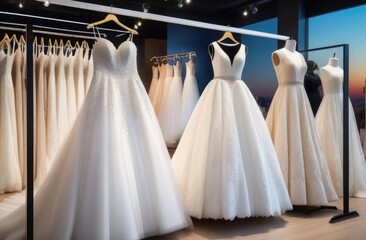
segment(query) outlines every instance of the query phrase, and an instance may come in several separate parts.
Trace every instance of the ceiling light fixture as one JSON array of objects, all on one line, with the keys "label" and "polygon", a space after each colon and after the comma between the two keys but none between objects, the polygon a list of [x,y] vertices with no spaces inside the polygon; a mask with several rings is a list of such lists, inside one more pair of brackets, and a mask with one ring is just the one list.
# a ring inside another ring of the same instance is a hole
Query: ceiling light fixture
[{"label": "ceiling light fixture", "polygon": [[134,26],[134,30],[135,28],[137,31],[138,27],[136,23]]},{"label": "ceiling light fixture", "polygon": [[143,12],[147,13],[149,10],[149,5],[145,3],[144,2],[142,6]]},{"label": "ceiling light fixture", "polygon": [[20,1],[18,6],[20,7],[18,8],[23,8],[24,7],[23,3],[24,5],[24,1]]},{"label": "ceiling light fixture", "polygon": [[186,2],[188,5],[191,1],[192,0],[186,0]]},{"label": "ceiling light fixture", "polygon": [[49,1],[47,0],[44,1],[44,6],[47,7],[50,5]]},{"label": "ceiling light fixture", "polygon": [[142,24],[141,20],[138,20],[137,23],[138,26],[141,26]]},{"label": "ceiling light fixture", "polygon": [[243,13],[244,16],[247,16],[248,14],[247,8],[246,7]]},{"label": "ceiling light fixture", "polygon": [[178,0],[178,7],[181,8],[183,7],[183,0]]}]

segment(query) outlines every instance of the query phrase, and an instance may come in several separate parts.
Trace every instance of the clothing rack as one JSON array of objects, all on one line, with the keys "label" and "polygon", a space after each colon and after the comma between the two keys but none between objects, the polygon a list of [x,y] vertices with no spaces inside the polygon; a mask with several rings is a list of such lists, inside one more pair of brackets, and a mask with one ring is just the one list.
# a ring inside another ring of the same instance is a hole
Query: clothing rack
[{"label": "clothing rack", "polygon": [[[48,35],[64,37],[87,39],[95,40],[98,37],[92,36],[78,34],[74,34],[66,33],[64,32],[75,32],[85,34],[93,34],[93,33],[85,31],[79,31],[75,30],[75,31],[69,29],[55,28],[48,27],[39,25],[34,25],[33,28],[46,29],[53,30],[55,31],[49,31],[33,29],[33,33]],[[1,31],[2,30],[13,31],[18,31],[25,32],[26,30],[22,28],[16,27],[0,26]],[[5,22],[0,22],[0,24],[3,24],[20,26],[22,25],[20,24]],[[104,33],[100,33],[103,37],[104,37],[108,36]]]},{"label": "clothing rack", "polygon": [[334,223],[345,220],[355,217],[359,216],[358,212],[349,210],[349,107],[348,103],[349,93],[349,44],[342,44],[338,45],[335,45],[317,48],[310,49],[298,51],[304,53],[315,51],[324,50],[334,48],[343,48],[343,69],[344,73],[343,90],[343,213],[332,217],[329,223]]},{"label": "clothing rack", "polygon": [[182,57],[186,57],[197,56],[196,52],[192,51],[193,52],[189,52],[174,54],[158,56],[154,56],[149,60],[151,61],[155,59],[155,60],[160,61],[164,60],[165,59]]},{"label": "clothing rack", "polygon": [[[281,35],[262,32],[256,31],[233,27],[220,25],[197,21],[190,20],[181,18],[171,17],[163,15],[142,12],[113,7],[102,5],[83,2],[70,0],[52,0],[52,4],[80,9],[88,10],[96,12],[113,13],[117,15],[127,16],[132,17],[151,20],[156,21],[176,24],[189,26],[226,32],[227,31],[235,33],[243,34],[261,37],[282,40],[286,40],[290,38],[287,36]],[[35,0],[42,2],[45,0]]]}]

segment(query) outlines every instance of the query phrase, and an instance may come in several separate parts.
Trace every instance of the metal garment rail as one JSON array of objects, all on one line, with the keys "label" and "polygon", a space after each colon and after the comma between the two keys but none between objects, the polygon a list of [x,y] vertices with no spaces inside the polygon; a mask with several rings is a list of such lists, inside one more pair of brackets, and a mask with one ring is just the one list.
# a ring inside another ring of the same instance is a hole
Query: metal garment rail
[{"label": "metal garment rail", "polygon": [[[219,31],[227,31],[235,33],[243,34],[261,37],[282,40],[286,40],[290,38],[287,36],[269,33],[263,32],[244,29],[240,28],[208,23],[204,22],[196,21],[185,19],[156,14],[148,13],[113,7],[97,4],[88,3],[79,1],[67,0],[53,0],[48,2],[52,5],[57,5],[79,9],[89,10],[96,12],[113,13],[119,15],[151,20],[156,21],[176,24],[207,29]],[[45,0],[35,0],[43,2]]]},{"label": "metal garment rail", "polygon": [[343,213],[338,215],[333,216],[328,223],[334,223],[349,219],[355,217],[359,216],[358,212],[349,210],[349,105],[348,101],[349,97],[349,44],[339,44],[341,45],[336,45],[311,49],[299,51],[304,53],[314,51],[324,50],[334,48],[343,48],[343,69],[344,73],[343,88]]}]

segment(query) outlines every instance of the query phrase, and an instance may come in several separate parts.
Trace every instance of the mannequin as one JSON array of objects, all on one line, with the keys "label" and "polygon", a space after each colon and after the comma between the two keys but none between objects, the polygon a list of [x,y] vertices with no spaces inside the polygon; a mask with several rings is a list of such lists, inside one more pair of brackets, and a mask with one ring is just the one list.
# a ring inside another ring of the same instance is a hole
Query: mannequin
[{"label": "mannequin", "polygon": [[[284,47],[284,49],[290,50],[288,51],[292,52],[295,52],[296,50],[296,42],[297,44],[296,40],[290,39],[288,41],[287,39]],[[280,64],[280,56],[279,56],[277,51],[275,51],[272,55],[272,60],[274,65],[277,66]]]},{"label": "mannequin", "polygon": [[[324,96],[315,119],[321,142],[334,186],[339,197],[343,196],[343,122],[343,96],[342,92],[343,74],[343,69],[339,67],[339,59],[334,57],[329,59],[328,64],[320,69],[320,75],[323,86]],[[366,197],[366,166],[364,160],[364,156],[359,136],[353,109],[351,102],[349,100],[349,161],[350,171],[349,192],[350,196],[359,197]]]},{"label": "mannequin", "polygon": [[310,60],[308,61],[307,62],[307,69],[304,80],[304,86],[311,105],[312,110],[315,117],[315,115],[318,109],[322,99],[321,90],[321,82],[318,72],[319,74],[319,68],[316,62]]},{"label": "mannequin", "polygon": [[337,198],[322,149],[319,137],[315,127],[314,117],[304,86],[304,77],[307,70],[307,65],[304,58],[300,53],[296,51],[296,41],[292,39],[286,41],[285,47],[272,52],[272,59],[278,82],[278,87],[274,96],[266,118],[267,125],[280,162],[281,168],[287,187],[293,205],[322,206]]}]

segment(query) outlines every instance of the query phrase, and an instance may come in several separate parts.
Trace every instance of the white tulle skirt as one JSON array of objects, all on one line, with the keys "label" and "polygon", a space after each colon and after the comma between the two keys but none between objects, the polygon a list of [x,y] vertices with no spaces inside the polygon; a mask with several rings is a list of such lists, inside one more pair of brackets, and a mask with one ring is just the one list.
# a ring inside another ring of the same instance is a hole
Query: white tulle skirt
[{"label": "white tulle skirt", "polygon": [[173,166],[188,214],[197,218],[232,219],[239,217],[264,216],[279,215],[292,208],[274,148],[264,119],[251,93],[243,81],[239,80],[234,81],[218,79],[214,79],[207,85],[194,110],[172,160]]},{"label": "white tulle skirt", "polygon": [[[168,154],[159,127],[156,117],[147,94],[137,74],[129,74],[123,77],[113,78],[101,73],[95,73],[87,98],[73,127],[55,161],[48,176],[35,197],[34,230],[35,239],[139,239],[154,235],[159,235],[180,229],[190,225],[190,220],[185,213],[175,181]],[[0,220],[0,239],[25,239],[25,209],[22,207]]]},{"label": "white tulle skirt", "polygon": [[181,134],[182,134],[187,124],[196,105],[199,98],[199,93],[196,78],[194,75],[188,75],[185,77],[182,95],[181,115],[180,124],[180,130]]},{"label": "white tulle skirt", "polygon": [[176,147],[178,143],[181,136],[181,129],[179,125],[181,115],[182,91],[182,77],[178,76],[172,79],[166,92],[165,98],[163,99],[164,101],[161,106],[159,114],[159,121],[161,129],[165,142],[168,147]]},{"label": "white tulle skirt", "polygon": [[155,93],[156,92],[157,84],[159,79],[157,78],[152,78],[151,84],[149,90],[149,95],[151,102],[153,102]]},{"label": "white tulle skirt", "polygon": [[279,85],[271,104],[266,120],[278,157],[282,171],[293,205],[325,205],[330,201],[337,200],[337,196],[332,183],[323,151],[320,142],[310,104],[303,85],[290,84],[288,85]]},{"label": "white tulle skirt", "polygon": [[[343,197],[343,110],[343,100],[342,93],[331,93],[324,96],[316,115],[316,126],[319,132],[320,138],[324,151],[331,177],[337,193],[339,197]],[[349,101],[349,183],[349,192],[350,196],[359,197],[366,197],[366,168],[363,151],[360,141],[352,104]]]}]

